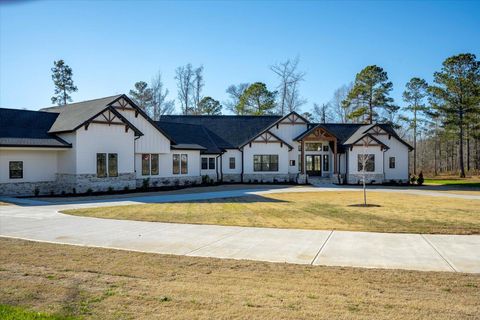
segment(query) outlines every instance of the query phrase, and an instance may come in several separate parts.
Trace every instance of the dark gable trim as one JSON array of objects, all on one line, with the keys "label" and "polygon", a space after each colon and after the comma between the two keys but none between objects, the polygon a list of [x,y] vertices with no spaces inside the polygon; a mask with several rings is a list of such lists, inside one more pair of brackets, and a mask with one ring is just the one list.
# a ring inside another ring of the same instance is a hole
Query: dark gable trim
[{"label": "dark gable trim", "polygon": [[109,106],[113,105],[116,102],[121,99],[125,100],[140,114],[161,133],[173,144],[176,144],[176,142],[163,130],[138,106],[137,106],[127,95],[123,94],[109,104]]},{"label": "dark gable trim", "polygon": [[403,144],[411,151],[414,149],[411,145],[398,136],[398,135],[395,131],[391,126],[390,124],[383,124],[384,126],[388,126],[389,128],[389,130],[384,130],[386,129],[382,127],[382,124],[380,124],[376,123],[364,132],[365,133],[366,133],[371,130],[375,127],[377,127],[377,126],[384,131],[386,131],[389,135],[394,137],[395,138],[400,142]]},{"label": "dark gable trim", "polygon": [[306,122],[305,124],[309,124],[310,122],[296,112],[294,111],[293,111],[275,121],[259,133],[252,138],[247,141],[246,141],[238,146],[238,149],[240,149],[244,147],[244,146],[252,141],[262,134],[266,132],[268,132],[291,148],[292,149],[294,148],[293,147],[269,131],[272,128],[278,124],[292,114],[294,114]]},{"label": "dark gable trim", "polygon": [[306,131],[295,138],[292,140],[297,141],[298,141],[302,139],[312,133],[315,129],[320,128],[333,137],[337,138],[338,141],[338,137],[330,131],[320,124],[316,124],[311,128]]},{"label": "dark gable trim", "polygon": [[353,146],[359,141],[365,138],[365,137],[369,137],[370,138],[376,142],[380,145],[384,147],[386,150],[390,149],[390,148],[378,139],[371,135],[372,134],[367,133],[352,143],[350,144],[346,144],[346,146]]},{"label": "dark gable trim", "polygon": [[66,133],[75,131],[77,130],[83,126],[88,126],[92,121],[103,113],[108,110],[111,111],[111,112],[125,123],[125,125],[132,129],[136,134],[137,136],[141,136],[144,134],[131,123],[113,107],[110,104],[103,109],[99,112],[82,123],[73,129],[72,130],[58,131],[54,132],[54,134]]},{"label": "dark gable trim", "polygon": [[243,144],[238,148],[240,149],[244,147],[244,146],[250,143],[254,140],[260,136],[265,133],[267,133],[271,135],[275,138],[280,142],[284,144],[291,150],[295,149],[292,146],[282,139],[268,130],[266,130],[261,132],[247,142]]}]

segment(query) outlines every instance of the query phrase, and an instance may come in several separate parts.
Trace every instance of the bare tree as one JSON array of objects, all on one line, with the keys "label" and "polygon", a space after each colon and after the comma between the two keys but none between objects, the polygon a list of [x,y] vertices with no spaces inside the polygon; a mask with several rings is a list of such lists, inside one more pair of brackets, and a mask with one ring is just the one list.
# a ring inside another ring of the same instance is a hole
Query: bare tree
[{"label": "bare tree", "polygon": [[192,97],[194,89],[194,83],[195,73],[191,64],[189,62],[187,65],[178,67],[175,71],[176,73],[175,79],[177,80],[178,97],[180,104],[182,112],[185,115],[191,114],[193,110],[192,103]]},{"label": "bare tree", "polygon": [[203,97],[202,94],[202,90],[204,86],[204,82],[203,73],[204,68],[205,67],[201,66],[194,70],[193,86],[193,96],[192,94],[193,102],[193,113],[196,114],[202,113],[199,106],[201,101]]},{"label": "bare tree", "polygon": [[237,107],[240,101],[240,98],[246,89],[248,88],[250,84],[248,83],[241,83],[237,85],[231,85],[226,89],[226,93],[228,94],[230,99],[228,101],[224,102],[226,109],[234,113],[234,114],[238,114],[239,109]]},{"label": "bare tree", "polygon": [[300,106],[306,103],[305,99],[301,98],[298,90],[300,82],[304,81],[305,73],[297,70],[300,60],[298,56],[294,59],[288,59],[285,61],[271,66],[270,69],[279,77],[280,83],[277,88],[279,93],[278,98],[278,112],[283,115],[287,112],[298,110]]},{"label": "bare tree", "polygon": [[343,85],[335,90],[333,97],[330,103],[335,114],[340,123],[347,123],[351,121],[347,116],[353,111],[350,105],[344,103],[347,97],[353,86],[353,82],[346,85]]},{"label": "bare tree", "polygon": [[332,107],[330,103],[328,103],[320,105],[318,103],[314,103],[313,106],[313,116],[316,122],[323,123],[331,122],[335,119],[332,116]]},{"label": "bare tree", "polygon": [[156,76],[152,79],[151,83],[152,97],[152,116],[155,121],[159,120],[162,115],[169,114],[173,113],[175,107],[174,100],[166,100],[169,93],[168,89],[164,87],[164,84],[162,80],[162,75],[159,71]]}]

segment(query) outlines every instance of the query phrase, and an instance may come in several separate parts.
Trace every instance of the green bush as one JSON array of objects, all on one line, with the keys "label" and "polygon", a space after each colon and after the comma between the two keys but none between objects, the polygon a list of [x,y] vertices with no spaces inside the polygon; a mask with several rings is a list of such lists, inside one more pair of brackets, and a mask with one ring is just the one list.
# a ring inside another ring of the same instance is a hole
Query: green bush
[{"label": "green bush", "polygon": [[418,177],[417,180],[417,185],[421,186],[422,184],[423,186],[424,180],[423,174],[424,173],[420,172]]}]

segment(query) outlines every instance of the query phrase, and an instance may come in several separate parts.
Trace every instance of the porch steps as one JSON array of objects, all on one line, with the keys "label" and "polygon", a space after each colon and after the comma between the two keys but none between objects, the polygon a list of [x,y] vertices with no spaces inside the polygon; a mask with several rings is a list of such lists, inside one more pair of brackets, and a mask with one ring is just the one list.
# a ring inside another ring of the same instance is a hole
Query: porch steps
[{"label": "porch steps", "polygon": [[308,177],[308,183],[309,183],[314,186],[332,186],[337,182],[335,178],[333,177]]}]

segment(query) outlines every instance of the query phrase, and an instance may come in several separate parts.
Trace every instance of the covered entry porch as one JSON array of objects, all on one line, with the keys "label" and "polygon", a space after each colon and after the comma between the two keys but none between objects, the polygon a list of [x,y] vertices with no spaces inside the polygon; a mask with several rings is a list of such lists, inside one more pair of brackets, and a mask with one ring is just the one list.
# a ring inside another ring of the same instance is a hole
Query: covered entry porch
[{"label": "covered entry porch", "polygon": [[329,178],[337,177],[338,173],[338,162],[337,141],[337,137],[336,137],[323,128],[316,126],[306,132],[297,138],[297,140],[300,144],[300,171],[302,175],[307,175],[308,177]]}]

